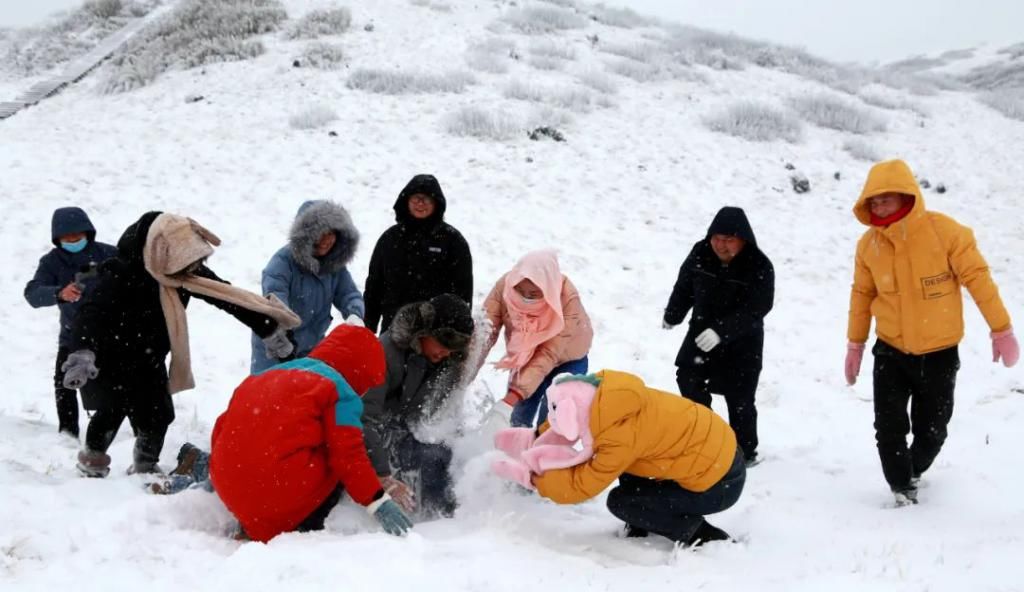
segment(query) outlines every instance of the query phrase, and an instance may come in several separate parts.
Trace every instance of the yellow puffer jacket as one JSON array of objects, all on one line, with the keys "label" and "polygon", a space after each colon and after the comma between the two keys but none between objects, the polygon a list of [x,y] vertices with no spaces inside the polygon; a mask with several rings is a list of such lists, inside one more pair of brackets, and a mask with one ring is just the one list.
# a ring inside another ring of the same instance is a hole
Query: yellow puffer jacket
[{"label": "yellow puffer jacket", "polygon": [[[921,191],[909,167],[901,159],[877,163],[870,171],[862,192],[853,210],[858,220],[869,227],[857,244],[848,323],[848,340],[863,344],[868,338],[872,315],[876,320],[876,332],[880,340],[904,352],[918,355],[954,346],[962,339],[964,331],[961,285],[967,288],[992,331],[1001,331],[1010,327],[1010,319],[990,274],[989,267],[977,248],[971,229],[942,214],[927,211]],[[915,197],[912,211],[901,220],[886,227],[872,226],[867,199],[890,191]]]},{"label": "yellow puffer jacket", "polygon": [[696,492],[706,491],[725,475],[733,463],[737,447],[735,434],[727,423],[710,409],[674,394],[647,387],[640,378],[627,373],[606,370],[598,374],[602,379],[592,406],[589,426],[594,439],[594,456],[585,463],[571,468],[548,471],[533,480],[540,494],[558,503],[569,504],[580,502],[598,495],[623,473],[663,480],[675,480],[685,489]]}]

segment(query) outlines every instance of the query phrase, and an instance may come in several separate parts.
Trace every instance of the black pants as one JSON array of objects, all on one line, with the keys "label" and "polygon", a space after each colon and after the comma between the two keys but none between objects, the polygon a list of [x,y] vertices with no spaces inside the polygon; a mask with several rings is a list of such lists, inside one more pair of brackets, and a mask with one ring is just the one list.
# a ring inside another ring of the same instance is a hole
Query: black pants
[{"label": "black pants", "polygon": [[703,492],[694,492],[684,489],[676,481],[648,479],[625,473],[619,477],[619,485],[610,492],[607,501],[607,507],[612,514],[629,525],[647,530],[683,544],[689,543],[694,534],[704,521],[704,516],[722,511],[735,504],[743,490],[746,474],[743,453],[738,449],[728,472],[715,485]]},{"label": "black pants", "polygon": [[[148,396],[135,393],[125,396],[124,387],[116,387],[95,397],[103,402],[92,416],[87,429],[85,443],[88,449],[99,452],[106,452],[113,441],[124,419],[128,418],[136,436],[133,459],[135,465],[155,465],[159,460],[168,427],[174,418],[173,402],[165,384],[157,386]],[[91,381],[85,384],[84,390],[99,389],[104,387]]]},{"label": "black pants", "polygon": [[450,475],[452,452],[446,445],[438,443],[422,443],[409,433],[394,442],[391,453],[391,463],[397,469],[398,477],[413,489],[418,500],[418,512],[422,518],[430,518],[438,516],[451,517],[454,513],[456,506]]},{"label": "black pants", "polygon": [[56,359],[56,365],[54,375],[55,396],[58,419],[58,432],[72,434],[75,438],[79,438],[79,409],[77,391],[65,388],[63,384],[64,373],[61,368],[66,361],[70,353],[69,348],[59,347]]},{"label": "black pants", "polygon": [[[891,488],[897,490],[909,488],[912,476],[919,475],[929,468],[938,454],[947,436],[947,426],[952,416],[956,375],[960,365],[957,346],[921,355],[905,354],[881,341],[877,341],[872,350],[874,357],[873,384],[876,441],[884,475]],[[913,443],[908,447],[906,436],[913,433]]]},{"label": "black pants", "polygon": [[755,455],[758,444],[757,425],[757,413],[755,398],[761,368],[755,367],[742,368],[731,372],[722,368],[705,370],[699,367],[680,367],[677,371],[677,384],[682,396],[711,409],[713,392],[722,394],[726,400],[729,423],[737,437],[738,443],[745,457],[749,458]]},{"label": "black pants", "polygon": [[295,532],[302,532],[319,531],[325,529],[325,521],[332,510],[339,502],[343,491],[343,489],[339,484],[314,511],[295,528]]}]

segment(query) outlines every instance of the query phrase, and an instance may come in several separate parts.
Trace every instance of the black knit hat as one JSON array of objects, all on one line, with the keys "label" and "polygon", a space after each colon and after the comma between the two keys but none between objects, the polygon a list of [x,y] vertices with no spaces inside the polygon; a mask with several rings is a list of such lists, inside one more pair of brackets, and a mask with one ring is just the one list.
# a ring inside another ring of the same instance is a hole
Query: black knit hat
[{"label": "black knit hat", "polygon": [[449,350],[458,351],[466,349],[470,342],[474,329],[474,323],[470,310],[469,305],[460,298],[451,294],[441,294],[430,299],[421,309],[427,325],[425,333],[434,338],[443,346]]}]

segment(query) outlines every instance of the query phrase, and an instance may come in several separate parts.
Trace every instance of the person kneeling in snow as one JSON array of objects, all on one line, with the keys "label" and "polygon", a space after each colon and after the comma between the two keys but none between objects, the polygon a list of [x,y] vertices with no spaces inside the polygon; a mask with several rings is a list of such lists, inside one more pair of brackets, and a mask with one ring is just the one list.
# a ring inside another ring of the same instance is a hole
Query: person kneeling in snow
[{"label": "person kneeling in snow", "polygon": [[[453,390],[459,371],[459,358],[471,341],[474,325],[468,304],[452,294],[442,294],[427,301],[409,304],[399,309],[387,331],[380,336],[387,362],[387,377],[385,383],[367,393],[363,418],[367,425],[367,446],[375,468],[385,486],[405,508],[413,510],[416,497],[407,485],[414,472],[418,478],[421,516],[439,515],[449,517],[454,513],[456,502],[451,487],[449,470],[452,459],[452,450],[442,442],[423,442],[414,435],[414,429],[432,418],[444,405]],[[391,475],[394,467],[398,477]]]},{"label": "person kneeling in snow", "polygon": [[607,504],[611,512],[626,523],[626,536],[637,537],[653,532],[689,547],[729,538],[728,534],[707,522],[703,516],[725,510],[735,504],[741,493],[747,476],[744,458],[731,427],[710,409],[670,393],[647,387],[638,376],[606,369],[595,375],[561,375],[547,391],[550,422],[541,426],[539,438],[530,428],[509,428],[496,433],[495,446],[511,456],[491,464],[494,472],[561,504],[574,504],[595,497],[617,479],[620,484],[609,493]]},{"label": "person kneeling in snow", "polygon": [[[367,455],[360,418],[364,407],[360,397],[385,379],[384,352],[373,333],[364,328],[340,324],[306,357],[284,363],[247,378],[235,389],[227,410],[218,418],[213,431],[208,471],[214,490],[238,520],[249,539],[265,542],[284,532],[322,530],[326,518],[344,491],[376,518],[388,534],[401,535],[413,527],[408,517],[384,490]],[[180,459],[191,463],[199,455],[184,447]]]}]

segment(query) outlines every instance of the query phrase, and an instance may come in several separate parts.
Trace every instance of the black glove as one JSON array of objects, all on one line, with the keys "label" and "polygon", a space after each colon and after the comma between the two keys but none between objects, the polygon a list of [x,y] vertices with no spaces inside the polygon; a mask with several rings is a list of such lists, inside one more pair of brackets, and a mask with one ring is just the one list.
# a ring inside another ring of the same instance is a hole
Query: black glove
[{"label": "black glove", "polygon": [[91,351],[87,349],[72,352],[60,369],[64,372],[63,384],[65,388],[77,390],[82,388],[87,381],[95,378],[98,374],[98,369],[95,365],[95,354]]}]

